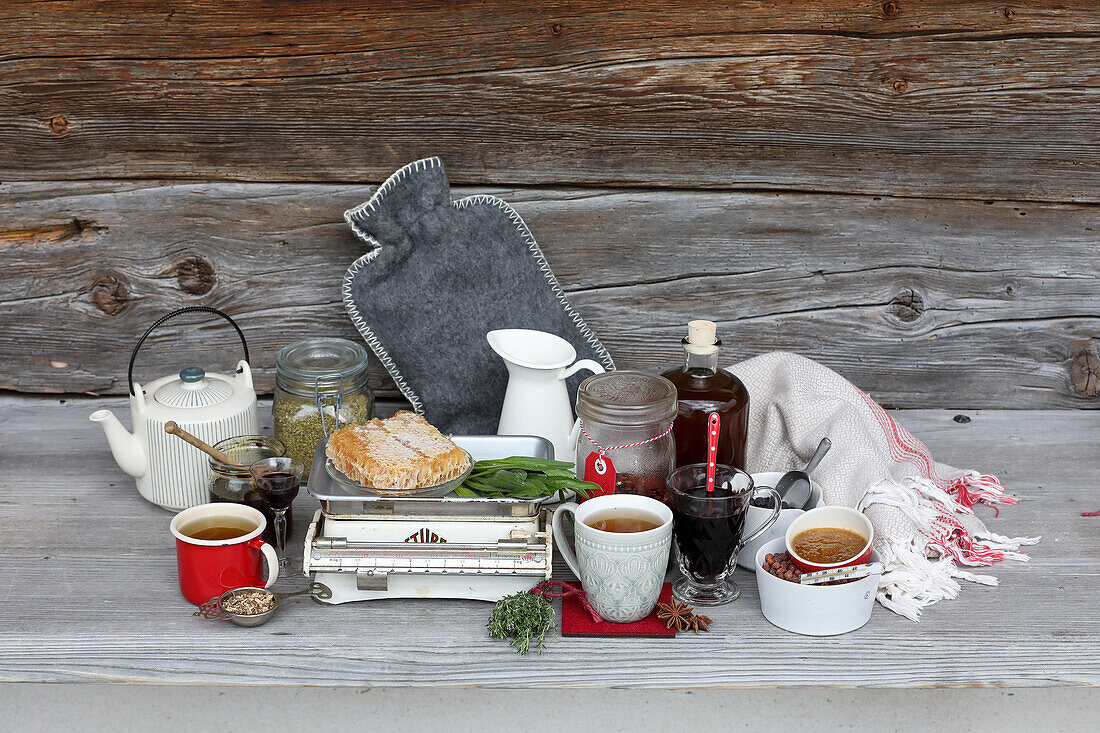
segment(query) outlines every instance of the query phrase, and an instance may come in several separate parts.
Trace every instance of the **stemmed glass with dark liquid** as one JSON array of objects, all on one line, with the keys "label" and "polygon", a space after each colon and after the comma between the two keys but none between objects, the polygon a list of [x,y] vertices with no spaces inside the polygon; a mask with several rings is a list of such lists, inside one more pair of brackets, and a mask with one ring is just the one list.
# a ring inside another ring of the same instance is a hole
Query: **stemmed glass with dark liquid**
[{"label": "stemmed glass with dark liquid", "polygon": [[304,466],[301,462],[288,457],[272,457],[259,460],[251,465],[249,470],[256,488],[263,500],[274,514],[274,524],[275,544],[281,567],[287,567],[289,563],[285,554],[287,524],[285,515],[298,493]]},{"label": "stemmed glass with dark liquid", "polygon": [[[730,577],[737,554],[743,546],[765,532],[778,519],[781,502],[774,488],[754,488],[751,475],[731,466],[716,463],[714,489],[707,492],[707,463],[697,463],[684,466],[670,473],[666,486],[666,501],[673,513],[675,540],[679,555],[679,563],[683,576],[673,584],[674,595],[692,605],[713,606],[731,602],[739,596],[739,589]],[[773,495],[773,514],[762,526],[747,537],[741,537],[747,508],[753,496],[761,493]]]}]

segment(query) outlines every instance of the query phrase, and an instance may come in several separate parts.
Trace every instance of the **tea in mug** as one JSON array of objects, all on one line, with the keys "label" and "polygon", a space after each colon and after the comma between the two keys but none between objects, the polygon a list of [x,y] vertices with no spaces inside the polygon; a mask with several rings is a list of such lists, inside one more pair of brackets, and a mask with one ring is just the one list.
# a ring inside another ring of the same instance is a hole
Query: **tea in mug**
[{"label": "tea in mug", "polygon": [[222,516],[220,517],[205,517],[195,520],[180,528],[179,532],[193,539],[211,541],[234,539],[249,534],[257,529],[257,525],[245,519],[231,516]]},{"label": "tea in mug", "polygon": [[660,518],[647,512],[623,508],[619,508],[597,513],[585,519],[585,524],[597,530],[615,533],[632,533],[648,531],[660,527],[663,523]]}]

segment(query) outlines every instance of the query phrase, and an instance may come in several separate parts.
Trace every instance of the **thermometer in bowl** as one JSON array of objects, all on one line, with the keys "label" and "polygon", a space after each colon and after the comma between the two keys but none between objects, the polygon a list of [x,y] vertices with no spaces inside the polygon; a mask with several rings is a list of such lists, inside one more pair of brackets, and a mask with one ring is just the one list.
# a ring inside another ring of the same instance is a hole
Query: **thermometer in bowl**
[{"label": "thermometer in bowl", "polygon": [[804,585],[820,584],[837,580],[856,579],[882,573],[884,569],[882,563],[874,563],[835,568],[825,570],[812,573],[806,573],[801,575],[799,582]]}]

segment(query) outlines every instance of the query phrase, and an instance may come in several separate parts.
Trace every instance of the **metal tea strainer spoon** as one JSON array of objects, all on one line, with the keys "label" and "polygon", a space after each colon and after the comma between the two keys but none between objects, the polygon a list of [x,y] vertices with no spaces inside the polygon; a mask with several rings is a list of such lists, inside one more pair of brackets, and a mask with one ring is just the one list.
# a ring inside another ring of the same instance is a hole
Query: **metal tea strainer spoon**
[{"label": "metal tea strainer spoon", "polygon": [[[258,626],[269,621],[278,608],[281,600],[296,596],[309,595],[315,599],[324,600],[332,597],[332,591],[322,583],[314,582],[306,589],[289,593],[276,593],[268,589],[250,586],[230,590],[204,603],[192,615],[201,616],[208,619],[230,620],[234,624],[245,627]],[[272,598],[271,606],[268,610],[253,614],[234,613],[225,607],[237,594],[248,593],[256,597]]]}]

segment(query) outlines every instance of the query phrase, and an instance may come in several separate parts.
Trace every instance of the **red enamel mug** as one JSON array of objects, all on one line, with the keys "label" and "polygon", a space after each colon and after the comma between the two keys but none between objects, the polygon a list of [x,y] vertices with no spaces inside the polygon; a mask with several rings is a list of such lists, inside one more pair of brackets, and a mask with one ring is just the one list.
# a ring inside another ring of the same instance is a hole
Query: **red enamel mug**
[{"label": "red enamel mug", "polygon": [[[259,539],[267,524],[262,512],[247,506],[226,502],[202,504],[182,511],[173,518],[170,527],[176,542],[177,565],[180,591],[187,600],[198,605],[229,590],[246,586],[271,587],[278,578],[278,557],[273,547]],[[265,582],[263,565],[266,558],[268,574]]]}]

